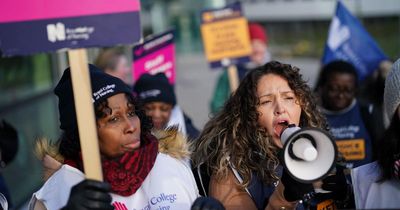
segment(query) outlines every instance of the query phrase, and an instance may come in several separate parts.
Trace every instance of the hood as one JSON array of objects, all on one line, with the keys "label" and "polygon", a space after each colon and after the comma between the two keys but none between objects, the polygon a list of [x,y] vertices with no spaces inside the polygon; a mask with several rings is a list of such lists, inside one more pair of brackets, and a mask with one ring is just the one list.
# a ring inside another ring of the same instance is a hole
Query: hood
[{"label": "hood", "polygon": [[189,158],[191,153],[189,149],[189,144],[187,141],[187,139],[183,133],[179,132],[179,128],[177,126],[173,126],[167,128],[163,130],[153,130],[153,134],[158,140],[159,138],[159,152],[169,155],[177,159],[184,159]]}]

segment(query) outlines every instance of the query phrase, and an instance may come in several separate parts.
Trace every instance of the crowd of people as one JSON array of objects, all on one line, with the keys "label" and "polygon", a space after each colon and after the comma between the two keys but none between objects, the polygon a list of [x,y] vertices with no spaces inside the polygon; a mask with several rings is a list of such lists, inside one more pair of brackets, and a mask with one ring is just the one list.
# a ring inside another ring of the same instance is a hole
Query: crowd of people
[{"label": "crowd of people", "polygon": [[[87,209],[191,209],[195,210],[276,209],[341,209],[400,208],[400,90],[400,59],[384,71],[377,71],[374,82],[377,93],[383,95],[383,100],[365,97],[370,89],[359,82],[356,68],[345,60],[336,60],[322,66],[316,87],[312,91],[301,74],[302,70],[293,65],[271,60],[268,48],[268,38],[264,28],[257,23],[249,23],[249,33],[253,50],[249,63],[238,66],[240,82],[236,90],[230,90],[227,74],[224,70],[218,81],[210,106],[210,119],[201,130],[196,128],[189,117],[178,104],[174,86],[163,73],[144,74],[136,81],[132,80],[129,60],[120,49],[103,49],[93,65],[89,64],[92,93],[100,96],[93,99],[93,104],[104,182],[85,178],[72,86],[70,68],[66,69],[54,90],[57,97],[61,134],[56,144],[44,138],[36,140],[36,152],[45,169],[44,184],[33,195],[28,209],[62,209],[66,210]],[[335,160],[328,173],[311,182],[306,182],[298,178],[286,168],[284,150],[291,146],[282,143],[281,133],[290,126],[320,130],[333,138],[336,149]],[[2,145],[0,156],[7,164],[14,156],[5,158]],[[1,192],[8,196],[7,188],[0,182]],[[7,123],[1,123],[0,131],[11,128]],[[13,149],[17,142],[16,133],[13,129]],[[0,135],[2,142],[11,136]]]}]

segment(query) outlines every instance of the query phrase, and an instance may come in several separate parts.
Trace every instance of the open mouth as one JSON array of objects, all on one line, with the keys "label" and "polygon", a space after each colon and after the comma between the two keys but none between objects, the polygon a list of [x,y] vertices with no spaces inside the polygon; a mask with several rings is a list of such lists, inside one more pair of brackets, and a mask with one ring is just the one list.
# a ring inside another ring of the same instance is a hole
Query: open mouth
[{"label": "open mouth", "polygon": [[289,123],[287,120],[281,120],[279,121],[278,121],[276,125],[274,127],[274,132],[276,136],[280,137],[284,129],[288,127]]}]

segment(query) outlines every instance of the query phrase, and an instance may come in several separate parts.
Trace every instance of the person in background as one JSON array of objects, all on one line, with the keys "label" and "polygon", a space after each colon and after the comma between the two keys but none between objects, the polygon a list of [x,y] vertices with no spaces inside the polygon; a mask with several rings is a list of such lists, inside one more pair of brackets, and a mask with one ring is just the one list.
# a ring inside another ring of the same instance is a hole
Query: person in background
[{"label": "person in background", "polygon": [[326,116],[331,132],[335,138],[340,153],[343,155],[347,162],[347,168],[352,168],[371,162],[373,159],[372,146],[372,140],[369,132],[366,128],[365,122],[373,120],[369,118],[363,119],[360,106],[361,106],[356,97],[357,89],[358,86],[357,73],[353,65],[345,61],[338,60],[330,62],[322,68],[316,87],[316,93],[318,94],[320,101],[320,108],[323,114]]},{"label": "person in background", "polygon": [[389,127],[384,133],[384,137],[380,140],[378,149],[377,161],[355,168],[351,171],[352,183],[353,183],[357,209],[400,209],[400,128],[400,58],[393,65],[392,69],[387,76],[385,83],[384,94],[384,100],[385,112],[390,121]]},{"label": "person in background", "polygon": [[[0,123],[0,168],[2,169],[6,167],[7,165],[13,161],[17,154],[19,145],[18,140],[18,134],[14,127],[8,123],[4,120],[3,119]],[[7,201],[9,209],[13,209],[13,205],[9,191],[9,190],[3,176],[0,170],[0,193],[4,195]]]},{"label": "person in background", "polygon": [[128,58],[125,54],[122,49],[118,48],[106,48],[101,51],[96,59],[94,64],[100,69],[104,71],[104,72],[120,79],[130,86],[132,86],[133,85],[131,73],[131,63]]},{"label": "person in background", "polygon": [[376,152],[375,148],[379,147],[380,144],[379,141],[382,137],[385,130],[389,125],[389,120],[384,112],[383,104],[383,100],[385,81],[388,73],[391,69],[393,62],[385,60],[380,63],[379,68],[366,78],[360,82],[360,86],[359,93],[357,97],[360,103],[361,114],[364,120],[366,127],[370,134],[372,139],[373,146],[373,156],[376,160]]},{"label": "person in background", "polygon": [[[313,185],[301,183],[292,178],[282,166],[281,152],[283,147],[280,137],[281,133],[290,123],[300,127],[314,127],[322,129],[326,129],[326,123],[322,114],[318,111],[317,106],[310,89],[299,73],[299,69],[288,64],[283,64],[276,61],[272,61],[250,71],[240,83],[238,88],[229,98],[220,112],[209,120],[194,145],[195,150],[192,156],[197,173],[195,175],[201,194],[216,198],[229,210],[238,209],[295,209],[300,204],[306,194],[313,192]],[[321,189],[325,189],[324,184]]]},{"label": "person in background", "polygon": [[176,129],[170,129],[163,135],[156,137],[151,134],[152,124],[129,87],[121,80],[103,72],[93,65],[89,65],[90,76],[92,87],[93,101],[104,182],[85,179],[77,122],[75,111],[70,69],[65,70],[63,75],[54,91],[59,100],[60,127],[63,131],[58,143],[52,144],[45,140],[38,141],[37,152],[47,170],[45,183],[38,191],[34,193],[30,202],[30,209],[61,209],[66,210],[89,209],[161,209],[189,209],[198,196],[198,190],[191,170],[185,163],[190,154],[184,137],[178,133]]},{"label": "person in background", "polygon": [[134,87],[134,91],[138,96],[144,104],[144,107],[147,115],[151,117],[155,129],[163,129],[174,125],[178,125],[181,132],[188,137],[189,140],[193,140],[197,138],[199,132],[192,123],[191,119],[182,111],[173,113],[173,110],[176,110],[177,104],[175,93],[173,87],[169,82],[165,74],[163,73],[158,73],[154,75],[147,74],[143,74],[136,82]]},{"label": "person in background", "polygon": [[[271,59],[270,53],[268,49],[268,39],[267,35],[263,26],[257,23],[249,23],[249,33],[251,44],[252,52],[250,56],[250,62],[246,64],[237,66],[239,80],[242,80],[247,72],[247,70],[263,65]],[[224,70],[219,77],[213,95],[210,105],[210,109],[212,114],[216,114],[222,107],[231,94],[228,75],[226,70]]]}]

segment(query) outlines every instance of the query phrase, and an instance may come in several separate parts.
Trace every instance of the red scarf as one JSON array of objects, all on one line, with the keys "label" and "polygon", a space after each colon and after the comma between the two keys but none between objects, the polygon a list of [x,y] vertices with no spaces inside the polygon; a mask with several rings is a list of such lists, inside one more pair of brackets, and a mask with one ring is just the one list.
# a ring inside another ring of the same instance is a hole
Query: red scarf
[{"label": "red scarf", "polygon": [[[114,159],[110,159],[102,158],[102,168],[104,176],[104,181],[111,184],[111,191],[116,194],[123,196],[129,196],[135,193],[140,187],[151,170],[155,162],[157,156],[158,150],[158,142],[156,138],[148,133],[145,137],[141,144],[140,148],[130,153],[126,153],[120,157]],[[64,161],[66,162],[64,163],[79,169],[78,165],[75,161],[69,159]],[[80,165],[82,165],[82,161],[80,157]]]}]

